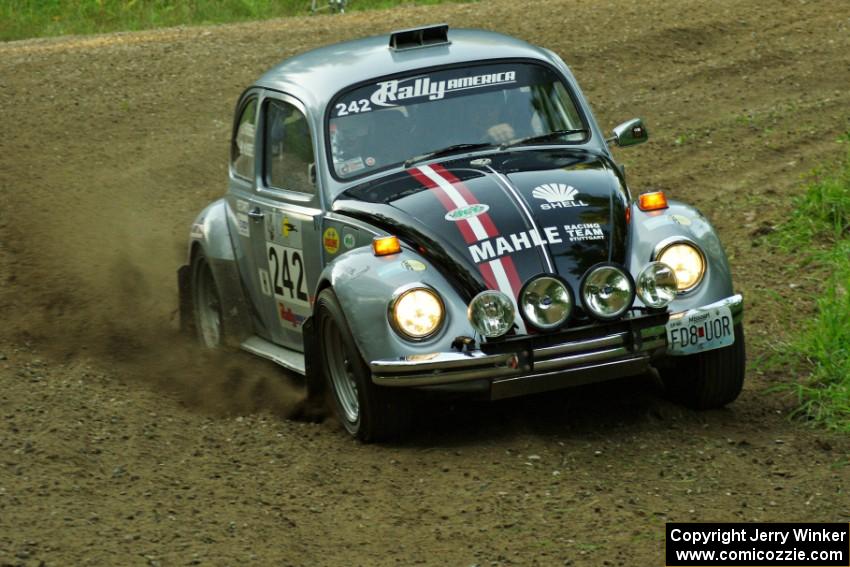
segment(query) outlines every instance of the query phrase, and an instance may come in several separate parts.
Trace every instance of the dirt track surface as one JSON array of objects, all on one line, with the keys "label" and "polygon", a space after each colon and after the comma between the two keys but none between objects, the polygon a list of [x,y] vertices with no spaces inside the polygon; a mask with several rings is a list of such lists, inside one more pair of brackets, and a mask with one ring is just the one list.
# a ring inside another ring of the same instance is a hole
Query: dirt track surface
[{"label": "dirt track surface", "polygon": [[[843,153],[836,137],[850,128],[850,10],[843,0],[813,2],[699,1],[521,2],[492,0],[474,4],[82,38],[0,44],[0,419],[0,564],[301,565],[661,565],[666,521],[850,521],[850,440],[788,420],[791,401],[764,390],[798,377],[757,363],[803,322],[819,285],[757,239],[788,214],[802,173]],[[331,419],[317,425],[289,419],[302,393],[299,385],[276,369],[238,354],[223,360],[205,358],[176,336],[174,271],[182,261],[189,224],[200,207],[223,193],[232,106],[242,89],[271,64],[310,47],[434,21],[503,31],[554,49],[571,65],[604,127],[640,114],[654,137],[649,145],[622,152],[633,190],[656,186],[699,207],[716,224],[732,261],[736,285],[746,295],[749,368],[744,394],[726,410],[697,413],[669,404],[651,376],[499,404],[427,407],[411,440],[394,446],[362,446],[347,438]]]}]

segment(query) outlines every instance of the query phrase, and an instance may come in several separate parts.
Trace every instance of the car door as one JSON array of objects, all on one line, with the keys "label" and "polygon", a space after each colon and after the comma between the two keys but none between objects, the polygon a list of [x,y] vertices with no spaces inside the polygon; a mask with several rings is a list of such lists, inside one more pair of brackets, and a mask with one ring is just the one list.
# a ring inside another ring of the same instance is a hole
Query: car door
[{"label": "car door", "polygon": [[263,324],[272,342],[303,352],[303,323],[311,313],[314,298],[310,296],[321,270],[319,230],[321,219],[321,203],[315,179],[315,155],[314,138],[303,105],[295,98],[283,94],[266,91],[260,98],[257,134],[258,168],[255,186],[247,214],[251,224],[250,237],[255,270],[253,287],[259,292],[256,301]]},{"label": "car door", "polygon": [[[252,314],[254,332],[265,339],[272,340],[271,332],[268,328],[263,317],[261,305],[265,301],[257,274],[258,268],[254,251],[253,235],[262,227],[256,221],[262,219],[254,202],[256,193],[256,178],[261,162],[258,150],[258,118],[262,90],[256,88],[247,90],[238,103],[232,132],[230,158],[228,191],[226,197],[228,205],[228,221],[230,237],[243,284],[254,308],[245,310]],[[266,270],[264,262],[260,267]]]}]

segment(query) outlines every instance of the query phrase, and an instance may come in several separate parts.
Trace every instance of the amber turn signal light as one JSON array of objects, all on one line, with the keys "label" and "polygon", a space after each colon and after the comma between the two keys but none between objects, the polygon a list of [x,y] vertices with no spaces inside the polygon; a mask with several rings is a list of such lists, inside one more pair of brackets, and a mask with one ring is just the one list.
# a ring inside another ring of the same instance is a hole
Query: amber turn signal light
[{"label": "amber turn signal light", "polygon": [[386,236],[382,237],[375,237],[372,242],[373,252],[375,256],[383,256],[395,254],[401,252],[400,242],[396,236]]},{"label": "amber turn signal light", "polygon": [[668,208],[668,205],[666,197],[663,191],[654,191],[656,192],[651,192],[640,194],[638,204],[641,211],[651,211],[664,209]]}]

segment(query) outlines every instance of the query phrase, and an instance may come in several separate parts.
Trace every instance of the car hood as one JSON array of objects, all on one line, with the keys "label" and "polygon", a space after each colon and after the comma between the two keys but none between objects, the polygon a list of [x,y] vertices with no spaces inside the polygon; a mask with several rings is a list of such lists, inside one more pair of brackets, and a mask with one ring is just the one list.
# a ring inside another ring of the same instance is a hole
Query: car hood
[{"label": "car hood", "polygon": [[559,149],[545,150],[524,150],[452,160],[417,166],[346,190],[335,201],[334,210],[367,219],[390,230],[416,246],[423,254],[431,256],[472,293],[482,287],[501,290],[516,298],[525,281],[542,273],[559,274],[576,293],[582,277],[590,267],[601,262],[625,263],[626,252],[628,196],[619,173],[608,157],[583,151]]}]

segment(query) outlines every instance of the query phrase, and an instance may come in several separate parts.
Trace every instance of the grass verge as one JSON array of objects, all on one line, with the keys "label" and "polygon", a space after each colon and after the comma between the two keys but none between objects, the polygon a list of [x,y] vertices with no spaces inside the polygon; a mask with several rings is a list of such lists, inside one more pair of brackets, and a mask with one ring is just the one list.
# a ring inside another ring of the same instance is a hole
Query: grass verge
[{"label": "grass verge", "polygon": [[[806,378],[785,388],[795,391],[800,403],[797,414],[805,416],[829,428],[850,432],[850,148],[842,164],[835,168],[815,170],[808,183],[805,194],[795,201],[794,213],[789,221],[779,228],[774,240],[780,247],[799,258],[799,269],[813,271],[820,276],[821,283],[815,316],[804,324],[791,344],[787,355],[807,368]],[[843,140],[850,140],[850,133]]]},{"label": "grass verge", "polygon": [[[74,34],[86,34],[137,30],[184,25],[216,24],[311,14],[311,0],[78,0],[74,2],[63,0],[7,0],[0,3],[0,41]],[[424,5],[451,2],[466,2],[474,0],[347,0],[346,11],[386,8],[402,5]],[[325,14],[329,12],[328,0],[318,0],[317,4]]]}]

